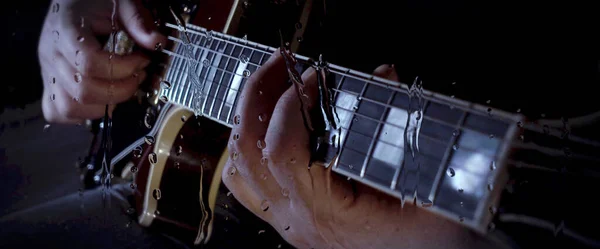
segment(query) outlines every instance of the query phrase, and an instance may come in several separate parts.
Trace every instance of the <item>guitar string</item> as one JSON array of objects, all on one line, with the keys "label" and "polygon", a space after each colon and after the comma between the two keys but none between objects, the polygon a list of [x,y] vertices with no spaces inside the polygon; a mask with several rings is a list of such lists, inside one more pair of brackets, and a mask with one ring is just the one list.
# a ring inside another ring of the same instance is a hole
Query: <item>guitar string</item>
[{"label": "guitar string", "polygon": [[[196,47],[203,52],[211,52],[215,55],[220,55],[236,62],[240,61],[237,58],[231,55],[205,47]],[[396,124],[383,121],[383,122],[363,114],[357,113],[353,113],[357,116],[368,119],[371,121],[397,128],[404,129],[404,127]],[[212,69],[233,75],[244,77],[244,76],[227,70],[227,69],[214,66],[212,63],[208,66],[203,66],[212,68]],[[386,108],[399,108],[392,105],[382,103],[365,97],[361,97],[361,100],[363,100],[377,104]],[[431,117],[424,114],[424,118],[439,124],[443,124],[453,128],[455,125]],[[206,83],[211,83],[216,86],[225,86],[224,89],[231,90],[238,92],[241,90],[239,89],[235,89],[225,85],[220,82],[215,83],[215,81],[209,81]],[[183,56],[169,50],[163,49],[166,54],[183,59]],[[515,141],[514,145],[524,147],[528,145],[527,143],[520,141]],[[342,92],[354,96],[358,96],[342,89],[331,89],[337,92]],[[369,138],[374,139],[378,142],[385,142],[378,138],[373,138],[371,135],[361,134]],[[467,130],[476,132],[480,134],[484,133],[465,127],[461,127],[462,130]],[[331,106],[337,108],[350,112],[351,110],[335,105]],[[440,140],[432,139],[435,141],[445,145],[448,144]],[[227,42],[227,41],[223,41],[225,46],[230,45],[236,46],[235,45]],[[572,157],[578,157],[579,155],[574,151]],[[251,64],[256,65],[257,69],[261,65],[254,63]],[[216,99],[223,102],[223,99],[217,97]],[[527,163],[521,161],[522,165],[527,165]],[[222,44],[217,44],[217,47],[221,47]],[[232,54],[234,49],[231,49]],[[396,146],[393,146],[397,148],[402,149]],[[229,103],[233,105],[236,103]],[[503,139],[497,138],[501,141]],[[471,149],[470,151],[476,151]],[[558,151],[555,148],[554,151]],[[547,147],[545,148],[552,149]]]},{"label": "guitar string", "polygon": [[[216,32],[209,31],[203,28],[193,25],[189,25],[189,31],[203,38],[207,37],[206,33],[210,33],[212,38],[223,42],[229,45],[237,46],[264,53],[270,52],[271,53],[275,51],[275,48],[270,47],[243,39]],[[331,69],[336,73],[345,77],[350,77],[368,84],[376,85],[382,87],[406,94],[408,89],[404,89],[400,83],[360,72],[354,72],[362,77],[362,78],[349,74],[350,69],[344,69],[338,66],[331,64]],[[562,130],[554,127],[545,127],[542,121],[534,122],[523,122],[523,129],[526,130],[544,134],[550,136],[561,138]],[[588,139],[571,134],[569,139],[574,142],[600,148],[600,141],[596,141]],[[460,109],[470,114],[479,113],[473,106],[478,104],[463,103],[459,104],[454,103],[450,104],[457,109]],[[425,99],[435,102],[439,104],[447,105],[449,104],[437,100],[435,97],[442,98],[449,98],[445,96],[433,93],[429,93],[433,96],[424,95]],[[300,55],[295,55],[302,64],[307,64],[308,58]],[[167,23],[167,26],[177,30],[177,26]],[[459,100],[451,98],[448,102],[462,102]],[[496,109],[491,110],[502,115],[503,111]],[[522,141],[514,141],[519,144]],[[375,80],[380,81],[384,83],[376,82]],[[498,114],[494,116],[498,119]],[[177,37],[172,39],[178,40]],[[480,114],[486,115],[484,112]],[[220,35],[224,38],[219,38]]]},{"label": "guitar string", "polygon": [[[507,163],[512,166],[516,166],[522,168],[527,168],[546,171],[559,172],[561,170],[553,169],[552,167],[533,165],[527,162],[520,160],[515,160],[508,158]],[[403,148],[376,137],[345,127],[342,127],[344,130],[372,139],[377,143],[385,144],[399,150],[403,150]],[[396,128],[403,129],[404,127],[390,123],[381,121],[359,113],[355,113],[355,115],[371,120],[371,121],[392,126]],[[220,82],[212,80],[205,82],[210,84],[224,86],[224,89],[240,92],[240,89],[234,89]],[[440,144],[447,145],[448,143],[434,137],[425,134],[421,134],[423,137]],[[211,63],[210,66],[204,66],[205,69],[209,67],[213,70],[219,70],[233,75],[244,76],[229,71],[225,69],[213,66]],[[181,58],[181,56],[174,52],[163,49],[164,52],[172,56]],[[475,149],[468,147],[461,147],[460,150],[475,152],[477,151]],[[226,103],[227,101],[220,97],[214,97],[209,95],[209,99],[212,98]],[[366,157],[370,157],[373,155],[368,155],[361,151],[350,149]],[[176,74],[183,74],[183,70],[172,67]],[[347,111],[351,111],[343,107],[336,106],[335,107]],[[229,60],[238,61],[232,56],[228,56]],[[435,157],[424,155],[425,158],[430,158],[437,160]],[[457,165],[448,163],[448,167]],[[236,103],[227,103],[232,106]],[[211,115],[210,118],[217,118]],[[218,115],[217,111],[214,115]],[[463,126],[462,130],[466,130]],[[174,75],[173,78],[178,77]],[[213,51],[212,49],[207,52]],[[208,75],[211,72],[207,72]]]}]

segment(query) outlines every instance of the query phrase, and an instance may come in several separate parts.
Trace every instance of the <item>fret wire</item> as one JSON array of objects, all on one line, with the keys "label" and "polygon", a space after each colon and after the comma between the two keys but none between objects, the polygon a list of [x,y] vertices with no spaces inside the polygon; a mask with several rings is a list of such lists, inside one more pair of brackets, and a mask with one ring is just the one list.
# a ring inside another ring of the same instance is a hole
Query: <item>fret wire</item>
[{"label": "fret wire", "polygon": [[[231,44],[235,46],[236,45],[243,48],[241,49],[244,49],[244,46],[240,46],[239,44],[232,43],[224,40],[218,39],[221,41],[225,42],[227,44]],[[173,39],[170,39],[177,42],[181,42],[181,40],[177,38],[171,37],[172,36],[168,37]],[[249,65],[253,65],[258,67],[261,65],[254,63],[250,62],[246,63]],[[221,54],[221,55],[229,57],[233,59],[235,59],[235,57],[229,55],[223,54]],[[249,50],[253,51],[256,49],[248,48]],[[213,50],[209,48],[207,48],[210,50],[216,52],[218,52]],[[197,46],[196,44],[195,46]]]},{"label": "fret wire", "polygon": [[[182,75],[182,80],[184,88],[179,94],[178,98],[178,102],[184,105],[187,105],[187,99],[191,99],[190,94],[190,90],[193,86],[192,80],[188,79],[193,70],[198,73],[199,68],[192,68],[190,60],[197,60],[197,58],[186,58],[189,56],[185,55],[184,56],[186,63],[185,63],[187,71],[188,72]],[[198,49],[200,53],[200,57],[203,58],[205,57],[205,51]],[[202,46],[206,46],[205,45],[208,40],[200,38]],[[182,48],[182,52],[185,53],[186,47],[189,44],[183,44]],[[193,56],[195,57],[196,52],[192,50]]]},{"label": "fret wire", "polygon": [[[183,58],[183,55],[180,55],[168,50],[164,49],[163,50],[164,53],[169,55],[172,56]],[[215,68],[215,70],[221,70],[225,72],[234,74],[239,76],[243,76],[242,74],[238,74],[234,72],[228,71],[226,69],[222,69],[211,65],[209,67]],[[237,60],[234,57],[230,57],[232,61],[233,60]]]},{"label": "fret wire", "polygon": [[[217,67],[218,67],[218,63],[220,63],[220,58],[219,56],[219,61],[217,62],[217,52],[214,52],[212,58],[208,64],[206,73],[204,77],[202,85],[202,89],[200,89],[200,93],[202,97],[203,96],[204,100],[201,107],[200,112],[204,113],[205,108],[208,101],[209,96],[212,89],[212,84],[208,84],[208,88],[204,94],[204,88],[205,90],[207,86],[206,81],[210,76],[212,70],[213,70],[212,66],[216,61],[217,63]],[[220,41],[217,41],[217,50],[220,43]],[[210,43],[209,49],[211,47],[214,41]]]},{"label": "fret wire", "polygon": [[[231,104],[231,106],[229,109],[226,119],[227,123],[230,118],[232,113],[236,107],[236,103],[238,100],[240,96],[240,94],[235,94],[235,95]],[[242,77],[239,82],[239,89],[242,89],[245,85],[246,84],[242,85],[245,80],[247,80],[247,78],[243,76]],[[244,70],[247,70],[248,66],[248,63],[244,63]],[[238,62],[238,68],[242,65],[242,61],[240,59]],[[244,48],[242,48],[242,49],[240,52],[240,56],[243,54]],[[252,48],[251,51],[253,51]],[[233,85],[233,80],[232,83]]]},{"label": "fret wire", "polygon": [[464,111],[454,128],[460,132],[457,136],[453,136],[448,144],[447,144],[445,152],[437,172],[435,178],[434,182],[430,191],[429,198],[430,201],[434,202],[436,198],[439,191],[439,186],[442,180],[443,175],[450,163],[450,159],[453,149],[454,144],[458,141],[459,137],[464,133],[462,132],[464,124],[469,113]]},{"label": "fret wire", "polygon": [[[385,122],[384,119],[387,115],[391,109],[391,108],[387,107],[383,113],[382,114],[379,120],[380,122],[378,123],[374,133],[374,137],[372,137],[371,142],[367,151],[367,156],[362,165],[360,175],[361,178],[364,178],[368,165],[369,162],[372,156],[372,152],[377,139],[378,140],[379,140],[380,132],[382,125],[383,122]],[[388,106],[392,101],[393,97],[397,94],[396,92],[392,92],[389,97],[387,101]]]},{"label": "fret wire", "polygon": [[[180,50],[183,55],[182,62],[182,67],[184,67],[183,74],[179,77],[181,78],[182,86],[181,91],[178,93],[177,100],[178,103],[185,105],[185,102],[188,97],[188,92],[191,85],[190,79],[188,79],[188,78],[191,73],[191,64],[190,60],[196,60],[196,58],[190,58],[186,55],[186,49],[187,44],[181,43]],[[195,51],[192,50],[193,56],[195,57]],[[205,40],[201,40],[202,43]]]},{"label": "fret wire", "polygon": [[[172,94],[175,87],[172,83],[171,86],[169,89],[162,88],[161,86],[161,90],[163,93],[166,92],[166,94],[162,94],[162,95],[166,95],[169,100],[172,100]],[[171,80],[173,72],[177,72],[177,70],[167,70],[165,75],[163,79],[162,80],[166,81],[171,83],[173,81]],[[170,64],[173,64],[176,59],[175,57],[169,57]],[[159,67],[162,67],[160,64]]]},{"label": "fret wire", "polygon": [[[186,82],[182,80],[182,78],[185,73],[185,66],[186,60],[182,58],[179,58],[177,66],[180,69],[174,78],[178,85],[178,87],[175,92],[173,98],[173,99],[176,103],[180,103],[180,97],[182,93],[185,89],[185,84]],[[184,45],[180,45],[176,48],[179,50],[182,50]]]},{"label": "fret wire", "polygon": [[[219,81],[219,83],[215,92],[215,97],[214,97],[211,105],[209,108],[209,112],[208,116],[210,116],[212,115],[212,111],[215,105],[216,100],[218,96],[220,89],[220,87],[222,84],[223,79],[225,75],[225,72],[222,72]],[[224,68],[227,68],[231,59],[230,58],[226,58],[227,61],[225,63]],[[226,89],[224,96],[226,96],[228,91]],[[228,44],[224,45],[227,46],[227,45]],[[226,47],[225,48],[226,50]]]},{"label": "fret wire", "polygon": [[[354,118],[357,113],[356,112],[353,107],[353,110],[347,110],[351,112],[350,119],[348,127],[348,132],[343,136],[344,140],[342,146],[341,146],[339,155],[341,156],[346,146],[347,140],[348,140],[347,137],[350,133],[350,130],[352,126]],[[359,99],[363,96],[366,90],[367,86],[367,84],[364,84],[362,89],[360,95]],[[340,88],[342,85],[344,81],[345,83],[345,77],[341,78],[344,80],[339,83]],[[361,101],[359,100],[357,104],[358,107],[360,107]],[[336,106],[334,105],[329,105],[334,107]],[[346,108],[342,108],[340,109],[344,109]]]},{"label": "fret wire", "polygon": [[[385,107],[396,108],[401,109],[400,107],[396,107],[392,105],[384,103],[365,97],[361,97],[361,101],[363,100]],[[454,125],[444,121],[432,117],[428,115],[423,115],[424,120],[429,120],[435,123],[439,124],[443,124],[449,126],[454,126]],[[343,90],[341,90],[341,86],[339,84],[338,89],[332,88],[335,93],[336,97],[340,91],[341,92],[352,95],[357,96],[356,93]],[[379,121],[363,114],[358,113],[354,113],[355,115],[372,120],[377,122]],[[488,135],[476,130],[468,128],[463,128],[465,129],[479,134]],[[383,123],[397,128],[404,129],[404,127],[399,126],[395,124],[389,123]],[[338,106],[331,105],[340,109],[353,112],[355,111]],[[168,54],[173,53],[173,52],[166,50],[165,52]],[[224,69],[217,68],[217,70],[222,70],[228,72],[230,72]],[[345,76],[343,74],[341,81],[345,80]],[[236,73],[231,73],[235,75],[244,76]],[[497,139],[502,140],[501,137]],[[367,83],[363,88],[368,85]],[[177,54],[173,56],[178,56]],[[233,58],[235,57],[230,57]]]},{"label": "fret wire", "polygon": [[[210,48],[209,40],[205,38],[202,46],[200,47],[196,47],[200,54],[200,60],[195,55],[196,53],[194,52],[194,58],[193,59],[197,61],[196,64],[196,68],[194,68],[194,74],[191,76],[189,71],[186,77],[194,76],[199,78],[195,79],[199,84],[201,74],[205,69],[203,65],[203,61],[207,59],[212,51]],[[187,79],[188,88],[187,86],[184,96],[183,105],[191,107],[191,109],[196,109],[192,107],[195,98],[200,100],[201,96],[195,96],[192,90],[194,87],[193,80]],[[193,46],[195,44],[190,44]]]},{"label": "fret wire", "polygon": [[[435,123],[442,124],[450,126],[454,126],[451,124],[442,120],[438,119],[435,118],[428,115],[423,115],[423,118],[427,120],[433,121]],[[387,107],[400,108],[391,105],[374,100],[370,99],[366,97],[362,97],[362,101],[363,100],[385,107]],[[338,96],[338,92],[348,93],[347,94],[355,95],[356,93],[346,91],[341,89],[341,85],[338,89],[331,89],[337,94],[334,96]],[[480,131],[468,128],[464,128],[467,130],[475,132],[480,134],[489,135],[482,132],[480,132]],[[399,128],[403,128],[393,124],[389,124],[391,125]],[[342,79],[346,80],[344,79],[347,74],[342,75]],[[166,50],[167,51],[169,51],[165,53],[173,53],[170,51]],[[236,75],[243,76],[239,74],[238,74],[234,74]],[[366,82],[367,81],[361,80],[362,82]],[[503,139],[499,138],[498,139],[502,141],[502,140]],[[347,110],[348,109],[342,108],[343,109]],[[179,55],[174,55],[177,56]],[[216,69],[219,70],[221,69]]]},{"label": "fret wire", "polygon": [[[217,114],[217,120],[220,120],[221,115],[226,101],[222,101]],[[234,74],[232,74],[230,79],[227,84],[227,91],[225,95],[223,96],[227,96],[227,94],[231,88],[231,84],[232,84],[234,79],[235,79]],[[230,52],[231,57],[235,49],[235,45],[232,45]],[[240,61],[233,59],[234,63],[234,68],[237,68],[237,63]],[[238,91],[236,94],[236,95],[240,93],[242,91]],[[231,60],[231,58],[228,59]],[[224,97],[225,99],[227,98],[225,97]],[[228,123],[228,121],[225,122]],[[226,66],[225,69],[227,68]]]}]

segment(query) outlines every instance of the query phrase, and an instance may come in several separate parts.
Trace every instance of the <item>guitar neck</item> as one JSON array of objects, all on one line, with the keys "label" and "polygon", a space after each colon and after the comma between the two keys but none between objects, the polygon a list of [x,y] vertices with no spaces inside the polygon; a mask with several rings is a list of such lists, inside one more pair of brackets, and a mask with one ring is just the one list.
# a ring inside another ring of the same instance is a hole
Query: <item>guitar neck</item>
[{"label": "guitar neck", "polygon": [[[523,131],[523,116],[420,89],[417,94],[407,85],[328,63],[328,84],[332,86],[333,98],[333,107],[339,118],[341,148],[332,170],[398,198],[403,202],[407,200],[413,201],[419,206],[485,234],[499,202],[499,197],[508,177],[507,166],[520,161],[509,151],[524,143],[518,139]],[[240,95],[249,76],[262,66],[276,49],[244,39],[206,30],[200,27],[187,25],[187,36],[168,37],[176,44],[172,51],[163,50],[170,58],[168,69],[159,95],[163,100],[182,105],[226,126],[231,127]],[[298,72],[310,59],[300,55],[294,55],[298,61]],[[177,25],[167,24],[168,27],[179,30]]]}]

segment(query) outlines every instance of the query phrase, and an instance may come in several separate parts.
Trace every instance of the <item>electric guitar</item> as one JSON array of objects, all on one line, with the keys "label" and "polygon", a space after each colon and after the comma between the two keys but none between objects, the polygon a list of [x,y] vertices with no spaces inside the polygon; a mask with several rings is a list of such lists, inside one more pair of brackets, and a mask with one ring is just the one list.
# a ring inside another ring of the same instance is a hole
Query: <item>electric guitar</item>
[{"label": "electric guitar", "polygon": [[[598,245],[596,241],[584,238],[562,222],[551,222],[508,213],[511,204],[504,204],[515,187],[515,169],[556,174],[562,177],[583,176],[597,179],[600,175],[596,168],[600,161],[596,153],[600,147],[600,142],[577,135],[575,129],[599,119],[597,114],[569,120],[528,120],[519,113],[512,113],[418,88],[418,81],[410,85],[392,81],[322,61],[326,84],[332,93],[330,107],[336,114],[340,132],[320,141],[321,148],[325,148],[320,164],[349,179],[369,186],[409,204],[418,206],[483,235],[495,228],[497,223],[516,221],[539,227],[549,227],[591,245]],[[171,30],[169,40],[172,44],[158,48],[167,57],[162,72],[157,74],[147,95],[150,105],[144,118],[148,132],[113,158],[113,165],[126,161],[125,172],[132,172],[140,225],[161,229],[198,244],[206,243],[211,237],[216,195],[221,179],[221,173],[228,157],[227,146],[240,94],[248,78],[265,63],[275,48],[227,34],[244,3],[235,1],[221,27],[206,28],[192,24],[165,23],[165,27]],[[299,71],[314,64],[314,60],[294,53]],[[200,94],[194,82],[204,85]]]}]

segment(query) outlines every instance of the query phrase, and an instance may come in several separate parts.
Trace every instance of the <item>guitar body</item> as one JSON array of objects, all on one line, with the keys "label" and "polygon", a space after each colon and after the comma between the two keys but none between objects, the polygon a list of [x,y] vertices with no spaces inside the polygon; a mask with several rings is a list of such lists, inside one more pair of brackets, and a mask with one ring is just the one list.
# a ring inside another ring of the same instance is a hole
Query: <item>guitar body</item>
[{"label": "guitar body", "polygon": [[221,172],[227,160],[226,148],[230,132],[229,128],[208,119],[194,116],[193,112],[188,109],[177,105],[161,104],[160,118],[155,125],[156,129],[144,138],[144,144],[136,149],[132,159],[133,165],[127,169],[134,173],[135,200],[139,223],[143,226],[155,228],[181,238],[185,241],[194,241],[198,243],[209,238],[211,234],[213,215],[217,193],[221,180]]}]

